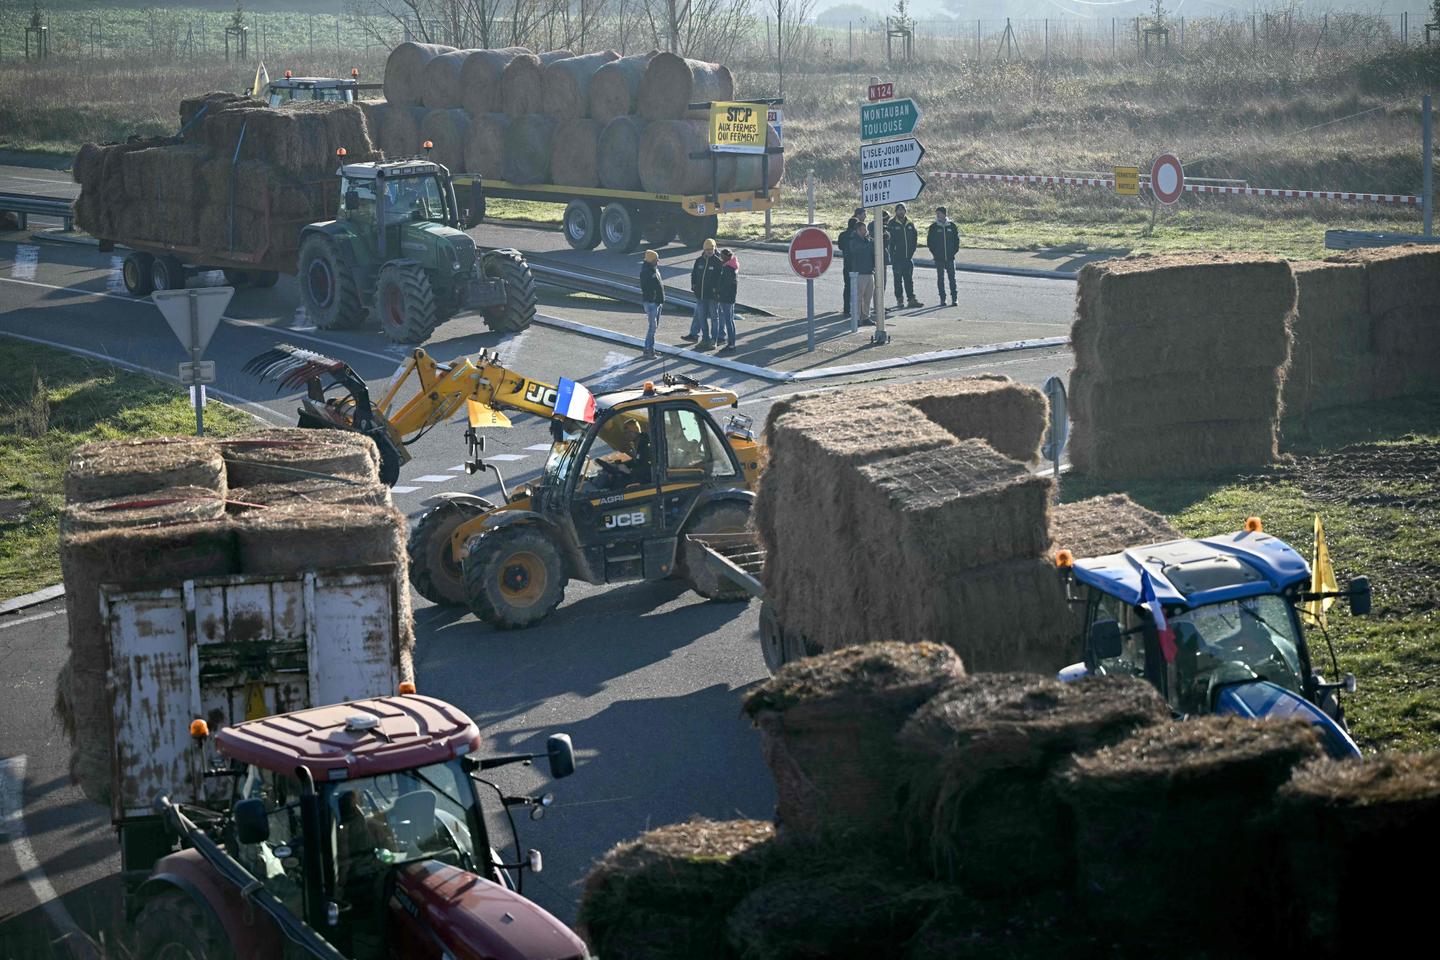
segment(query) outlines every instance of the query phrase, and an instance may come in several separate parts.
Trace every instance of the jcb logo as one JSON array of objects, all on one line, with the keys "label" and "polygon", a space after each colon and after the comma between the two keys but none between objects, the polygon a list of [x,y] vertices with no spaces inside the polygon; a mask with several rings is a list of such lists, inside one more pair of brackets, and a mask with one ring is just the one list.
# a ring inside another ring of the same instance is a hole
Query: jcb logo
[{"label": "jcb logo", "polygon": [[642,510],[637,512],[612,514],[605,516],[605,529],[612,529],[643,526],[646,522],[646,514]]},{"label": "jcb logo", "polygon": [[557,402],[558,396],[557,389],[542,384],[526,381],[524,392],[524,399],[529,402],[553,408]]},{"label": "jcb logo", "polygon": [[749,123],[755,111],[750,107],[732,106],[727,108],[727,120],[732,123]]}]

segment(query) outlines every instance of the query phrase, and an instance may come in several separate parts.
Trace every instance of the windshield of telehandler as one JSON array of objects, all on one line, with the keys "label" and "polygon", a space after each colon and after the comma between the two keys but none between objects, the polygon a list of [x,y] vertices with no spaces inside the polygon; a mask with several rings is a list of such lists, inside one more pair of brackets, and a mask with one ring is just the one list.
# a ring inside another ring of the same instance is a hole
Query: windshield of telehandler
[{"label": "windshield of telehandler", "polygon": [[1241,680],[1248,676],[1272,682],[1293,692],[1301,693],[1300,641],[1288,602],[1279,595],[1264,595],[1241,600],[1207,605],[1169,616],[1168,623],[1175,632],[1177,651],[1172,706],[1183,713],[1208,712],[1211,681],[1223,670],[1222,681]]},{"label": "windshield of telehandler", "polygon": [[650,482],[652,463],[648,407],[618,413],[603,419],[587,449],[585,445],[589,432],[584,425],[567,421],[565,426],[578,426],[582,429],[569,430],[562,428],[559,439],[551,449],[544,476],[546,484],[564,485],[580,463],[576,490],[618,489],[633,483]]}]

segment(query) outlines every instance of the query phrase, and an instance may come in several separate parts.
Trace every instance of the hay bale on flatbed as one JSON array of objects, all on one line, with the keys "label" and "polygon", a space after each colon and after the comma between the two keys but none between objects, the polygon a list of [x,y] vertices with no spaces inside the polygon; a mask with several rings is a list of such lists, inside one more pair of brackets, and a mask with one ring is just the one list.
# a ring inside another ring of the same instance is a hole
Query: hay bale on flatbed
[{"label": "hay bale on flatbed", "polygon": [[226,479],[220,450],[214,442],[204,438],[164,437],[124,441],[106,441],[82,445],[73,450],[63,479],[67,503],[95,501],[148,493],[178,486],[202,488],[223,499],[226,489]]},{"label": "hay bale on flatbed", "polygon": [[206,117],[197,124],[201,141],[217,157],[234,158],[263,161],[291,176],[302,178],[333,177],[336,166],[335,150],[344,147],[352,162],[373,158],[375,148],[363,111],[352,103],[296,100],[275,108],[263,107],[231,108]]},{"label": "hay bale on flatbed", "polygon": [[382,127],[379,134],[380,148],[389,159],[419,156],[423,153],[421,145],[423,141],[420,130],[426,114],[425,108],[391,103],[382,116]]},{"label": "hay bale on flatbed", "polygon": [[724,919],[750,888],[756,856],[775,836],[771,823],[758,821],[713,821],[698,819],[653,830],[609,850],[585,877],[577,924],[596,955],[646,959],[724,958]]},{"label": "hay bale on flatbed", "polygon": [[1141,679],[1097,677],[1066,684],[1049,676],[985,673],[960,679],[918,709],[898,736],[906,779],[904,815],[911,845],[940,878],[957,882],[979,896],[1002,896],[1067,885],[1073,876],[1072,837],[1059,803],[1046,786],[1051,773],[1073,755],[1118,743],[1140,727],[1163,723],[1172,716],[1167,705],[1151,685]]},{"label": "hay bale on flatbed", "polygon": [[500,179],[504,177],[504,143],[507,129],[510,123],[510,117],[501,111],[480,114],[470,113],[470,131],[465,147],[465,159],[470,172],[483,178]]},{"label": "hay bale on flatbed", "polygon": [[419,132],[422,143],[428,141],[432,143],[431,157],[448,168],[453,174],[468,171],[465,149],[470,133],[470,119],[464,111],[459,109],[436,109],[428,112],[422,120]]},{"label": "hay bale on flatbed", "polygon": [[743,707],[761,730],[762,749],[776,781],[780,830],[802,836],[854,833],[878,838],[896,832],[899,800],[894,791],[898,771],[894,738],[914,710],[964,675],[964,667],[951,649],[940,644],[873,643],[791,663],[747,696]]},{"label": "hay bale on flatbed", "polygon": [[476,51],[465,49],[458,49],[439,54],[426,61],[421,70],[421,103],[427,110],[458,109],[463,108],[462,91],[462,71],[467,58]]},{"label": "hay bale on flatbed", "polygon": [[642,187],[639,163],[642,136],[646,125],[644,121],[632,116],[617,116],[603,125],[597,148],[597,169],[600,185],[607,189],[639,191]]},{"label": "hay bale on flatbed", "polygon": [[[1299,763],[1318,757],[1322,749],[1313,727],[1303,720],[1246,720],[1225,716],[1207,716],[1146,728],[1119,744],[1076,758],[1051,781],[1072,812],[1076,826],[1077,892],[1088,915],[1102,928],[1127,929],[1129,941],[1165,954],[1184,954],[1198,942],[1217,947],[1268,934],[1273,840],[1262,817]],[[1176,871],[1184,873],[1185,910],[1176,910]]]},{"label": "hay bale on flatbed", "polygon": [[203,121],[204,117],[229,109],[246,108],[258,108],[268,106],[268,102],[258,97],[220,91],[193,97],[183,98],[180,103],[179,116],[182,136],[188,141],[195,139],[195,134],[189,128],[198,116]]},{"label": "hay bale on flatbed", "polygon": [[688,59],[667,52],[656,54],[647,64],[638,88],[636,98],[639,115],[650,121],[677,120],[690,115],[689,103],[734,100],[735,82],[730,70],[723,65]]},{"label": "hay bale on flatbed", "polygon": [[660,51],[653,49],[646,52],[623,57],[611,61],[601,66],[590,79],[588,94],[588,116],[604,124],[617,117],[634,114],[638,107],[637,100],[639,87],[648,63]]},{"label": "hay bale on flatbed", "polygon": [[455,48],[443,45],[405,41],[395,46],[387,57],[383,80],[383,91],[386,100],[395,106],[423,107],[424,81],[425,66],[438,55],[455,52]]},{"label": "hay bale on flatbed", "polygon": [[225,515],[226,495],[213,487],[179,486],[138,494],[128,494],[100,500],[67,503],[61,517],[61,535],[93,530],[159,526],[220,520]]},{"label": "hay bale on flatbed", "polygon": [[557,59],[542,68],[541,91],[542,112],[558,120],[581,119],[589,116],[589,90],[592,79],[601,67],[619,59],[619,54],[611,49],[572,57]]},{"label": "hay bale on flatbed", "polygon": [[301,480],[317,474],[341,476],[369,483],[378,483],[379,454],[373,440],[356,432],[341,430],[319,430],[299,428],[261,430],[220,441],[230,485],[244,487]]},{"label": "hay bale on flatbed", "polygon": [[539,114],[544,112],[543,85],[543,71],[549,64],[574,56],[569,50],[559,50],[538,54],[521,54],[514,57],[505,67],[502,73],[502,100],[505,112],[513,117],[531,114]]},{"label": "hay bale on flatbed", "polygon": [[[685,195],[711,193],[717,185],[720,192],[732,190],[736,174],[734,155],[722,155],[712,158],[708,154],[708,126],[700,120],[651,121],[643,132],[638,163],[642,187],[647,192]],[[705,154],[700,160],[693,157],[698,154]]]},{"label": "hay bale on flatbed", "polygon": [[459,105],[474,119],[483,114],[502,113],[504,109],[502,78],[505,67],[517,56],[533,54],[527,47],[508,47],[507,48],[472,50],[468,51],[462,67],[459,81],[461,101]]},{"label": "hay bale on flatbed", "polygon": [[599,185],[597,152],[600,129],[597,121],[586,119],[569,119],[558,122],[553,139],[550,169],[552,182],[556,184],[584,187],[595,187]]},{"label": "hay bale on flatbed", "polygon": [[[784,175],[785,156],[783,152],[768,153],[764,158],[758,154],[733,154],[735,173],[731,189],[738,191],[757,191],[773,189],[779,185]],[[767,150],[781,147],[781,140],[774,127],[766,123],[765,129]]]},{"label": "hay bale on flatbed", "polygon": [[505,131],[503,165],[504,179],[515,184],[549,183],[551,176],[550,165],[557,122],[552,118],[537,114],[513,115]]}]

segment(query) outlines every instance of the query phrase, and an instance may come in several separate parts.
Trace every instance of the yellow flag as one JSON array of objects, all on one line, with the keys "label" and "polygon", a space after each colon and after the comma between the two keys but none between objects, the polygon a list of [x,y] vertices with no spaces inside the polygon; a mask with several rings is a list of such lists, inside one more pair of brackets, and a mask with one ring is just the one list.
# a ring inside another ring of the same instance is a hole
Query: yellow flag
[{"label": "yellow flag", "polygon": [[[1314,547],[1311,592],[1317,593],[1328,592],[1337,592],[1339,588],[1325,541],[1322,520],[1316,513],[1314,521]],[[1334,596],[1323,599],[1308,601],[1305,605],[1305,611],[1313,620],[1322,626],[1326,625],[1325,611],[1335,602]]]},{"label": "yellow flag", "polygon": [[250,94],[256,97],[262,97],[266,96],[269,82],[268,72],[261,60],[257,67]]}]

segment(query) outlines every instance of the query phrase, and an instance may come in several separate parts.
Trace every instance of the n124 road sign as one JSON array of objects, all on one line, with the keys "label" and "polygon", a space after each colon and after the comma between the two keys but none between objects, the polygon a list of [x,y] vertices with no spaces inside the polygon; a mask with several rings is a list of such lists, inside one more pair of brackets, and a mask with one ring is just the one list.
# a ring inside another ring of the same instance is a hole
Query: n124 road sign
[{"label": "n124 road sign", "polygon": [[917,198],[924,189],[925,182],[914,169],[897,173],[861,178],[861,206],[874,207],[890,204],[911,201]]},{"label": "n124 road sign", "polygon": [[921,118],[921,112],[913,99],[905,98],[883,101],[871,104],[862,104],[860,110],[860,139],[867,140],[906,136],[912,132]]},{"label": "n124 road sign", "polygon": [[862,144],[859,151],[861,172],[861,176],[868,176],[890,171],[899,171],[917,166],[925,153],[924,148],[918,140],[912,137],[898,140],[867,144]]}]

